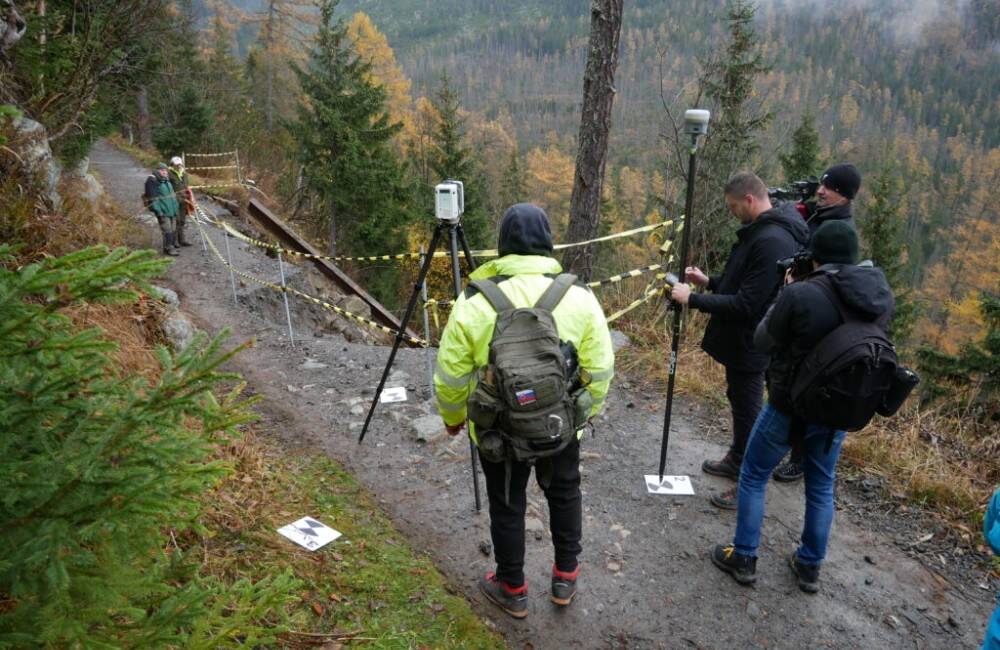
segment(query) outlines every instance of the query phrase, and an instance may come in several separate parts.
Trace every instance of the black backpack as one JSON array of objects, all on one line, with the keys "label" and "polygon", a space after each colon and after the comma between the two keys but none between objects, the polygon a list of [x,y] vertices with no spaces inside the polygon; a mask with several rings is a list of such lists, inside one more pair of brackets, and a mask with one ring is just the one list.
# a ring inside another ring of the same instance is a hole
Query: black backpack
[{"label": "black backpack", "polygon": [[[842,322],[824,337],[798,364],[791,387],[792,406],[796,416],[806,422],[840,430],[855,431],[865,427],[876,413],[891,415],[897,410],[916,383],[916,375],[899,365],[894,346],[886,330],[886,318],[871,321],[863,320],[844,304],[834,288],[828,274],[808,279],[822,288],[838,311]],[[900,400],[898,395],[901,384],[909,386]]]}]

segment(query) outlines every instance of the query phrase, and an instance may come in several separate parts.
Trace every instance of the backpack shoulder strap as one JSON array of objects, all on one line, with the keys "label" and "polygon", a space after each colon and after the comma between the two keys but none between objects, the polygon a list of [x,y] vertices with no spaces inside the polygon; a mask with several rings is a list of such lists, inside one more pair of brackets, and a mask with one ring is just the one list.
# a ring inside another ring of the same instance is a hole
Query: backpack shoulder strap
[{"label": "backpack shoulder strap", "polygon": [[495,282],[488,279],[474,280],[470,285],[477,289],[487,300],[498,314],[502,312],[514,309],[515,307]]},{"label": "backpack shoulder strap", "polygon": [[548,311],[553,311],[577,279],[576,275],[568,273],[563,273],[558,275],[536,302],[534,307]]}]

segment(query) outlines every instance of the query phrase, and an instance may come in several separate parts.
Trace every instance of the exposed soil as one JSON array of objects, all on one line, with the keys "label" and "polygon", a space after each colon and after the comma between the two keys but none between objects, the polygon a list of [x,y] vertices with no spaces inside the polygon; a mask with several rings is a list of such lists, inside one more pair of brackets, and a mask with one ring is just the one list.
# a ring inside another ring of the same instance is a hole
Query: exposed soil
[{"label": "exposed soil", "polygon": [[[435,415],[428,383],[428,351],[401,349],[388,386],[407,386],[409,401],[380,405],[364,445],[356,439],[389,349],[318,331],[322,324],[296,310],[292,315],[296,344],[290,345],[282,307],[276,298],[258,298],[260,287],[235,281],[238,303],[234,303],[229,275],[212,253],[203,250],[195,230],[196,246],[184,249],[163,280],[180,295],[182,308],[209,334],[231,327],[234,342],[255,338],[256,345],[232,364],[266,400],[260,406],[288,444],[328,454],[348,468],[376,497],[416,548],[424,551],[506,636],[511,647],[746,648],[979,648],[996,593],[980,558],[953,562],[954,552],[931,554],[935,539],[919,543],[927,519],[901,517],[897,505],[884,505],[870,481],[857,489],[842,490],[819,595],[807,596],[797,589],[784,559],[796,546],[803,510],[802,484],[769,486],[756,588],[743,588],[711,565],[706,553],[713,544],[731,541],[736,516],[712,508],[705,497],[731,484],[700,472],[701,460],[723,454],[727,413],[679,397],[671,437],[667,472],[692,476],[696,497],[655,497],[647,494],[642,475],[655,472],[663,414],[663,396],[617,377],[595,433],[583,441],[584,543],[581,591],[571,607],[561,611],[548,601],[548,576],[552,559],[545,500],[533,482],[529,494],[527,566],[531,615],[520,623],[497,612],[476,592],[475,579],[491,567],[487,511],[474,511],[467,439],[437,435],[419,442],[411,424],[416,418]],[[138,198],[147,170],[102,141],[90,158],[109,192],[129,214],[141,210]],[[234,266],[276,283],[277,263],[250,246],[230,241]],[[224,251],[220,231],[208,232]]]}]

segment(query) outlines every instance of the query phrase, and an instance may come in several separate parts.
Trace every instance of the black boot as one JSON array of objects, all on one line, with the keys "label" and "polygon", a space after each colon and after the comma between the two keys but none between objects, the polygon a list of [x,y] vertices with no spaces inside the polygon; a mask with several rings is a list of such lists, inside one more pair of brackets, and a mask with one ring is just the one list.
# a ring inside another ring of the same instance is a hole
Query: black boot
[{"label": "black boot", "polygon": [[819,589],[819,565],[806,564],[799,561],[797,555],[797,550],[789,558],[789,566],[796,577],[799,588],[804,592],[809,593],[817,593]]},{"label": "black boot", "polygon": [[479,578],[479,587],[486,598],[495,604],[512,617],[523,618],[528,615],[527,584],[513,588],[500,580],[494,573],[490,572],[483,578]]},{"label": "black boot", "polygon": [[736,581],[743,585],[751,585],[755,583],[756,558],[737,553],[733,545],[716,545],[711,553],[712,563],[721,570],[731,574]]},{"label": "black boot", "polygon": [[580,569],[579,564],[573,572],[560,572],[554,564],[552,568],[551,589],[550,599],[554,603],[561,606],[568,606],[572,601],[577,591],[576,584]]},{"label": "black boot", "polygon": [[804,473],[801,463],[790,460],[775,469],[772,475],[775,481],[782,482],[793,482],[803,479]]},{"label": "black boot", "polygon": [[163,233],[163,254],[170,256],[179,256],[179,252],[176,250],[174,241],[175,237],[175,233]]},{"label": "black boot", "polygon": [[708,474],[730,478],[737,480],[739,479],[742,458],[738,457],[730,450],[722,460],[718,461],[705,460],[702,465],[702,470]]}]

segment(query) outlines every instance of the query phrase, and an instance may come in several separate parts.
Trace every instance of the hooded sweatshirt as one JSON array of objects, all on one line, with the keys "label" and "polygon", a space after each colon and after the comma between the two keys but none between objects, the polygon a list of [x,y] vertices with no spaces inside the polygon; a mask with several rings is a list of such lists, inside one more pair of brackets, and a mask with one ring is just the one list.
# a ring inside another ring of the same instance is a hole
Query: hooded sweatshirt
[{"label": "hooded sweatshirt", "polygon": [[[538,300],[562,269],[558,261],[552,258],[552,240],[545,212],[531,204],[518,204],[508,209],[501,221],[498,248],[501,256],[482,265],[470,274],[470,280],[492,279],[515,307],[530,307]],[[440,341],[434,378],[438,409],[446,424],[458,424],[466,419],[466,402],[475,386],[476,370],[488,364],[490,344],[497,316],[489,301],[471,286],[455,303]],[[614,353],[605,316],[594,294],[585,285],[577,284],[570,288],[553,312],[560,340],[574,343],[580,367],[591,376],[587,387],[593,400],[592,416],[601,410],[614,370]],[[469,431],[472,438],[476,440],[474,431]]]},{"label": "hooded sweatshirt", "polygon": [[790,392],[795,370],[802,358],[830,332],[842,323],[839,311],[823,288],[813,280],[824,275],[829,277],[836,294],[845,307],[863,320],[872,321],[887,329],[894,311],[894,296],[883,273],[879,268],[853,265],[825,264],[802,280],[786,286],[756,329],[754,342],[759,352],[771,355],[767,375],[768,397],[772,406],[786,413],[792,412]]},{"label": "hooded sweatshirt", "polygon": [[849,226],[857,232],[856,224],[853,218],[851,202],[845,204],[826,208],[819,208],[806,221],[809,231],[810,238],[819,228],[824,223],[828,221],[839,220],[845,221]]},{"label": "hooded sweatshirt", "polygon": [[782,278],[777,269],[776,261],[792,256],[808,242],[809,230],[792,204],[784,203],[760,214],[754,221],[739,228],[737,232],[737,241],[733,246],[722,275],[711,277],[708,288],[712,293],[691,294],[689,307],[711,314],[702,343],[702,348],[714,359],[728,368],[748,372],[763,371],[768,362],[768,355],[756,350],[753,345],[754,329],[778,291]]}]

